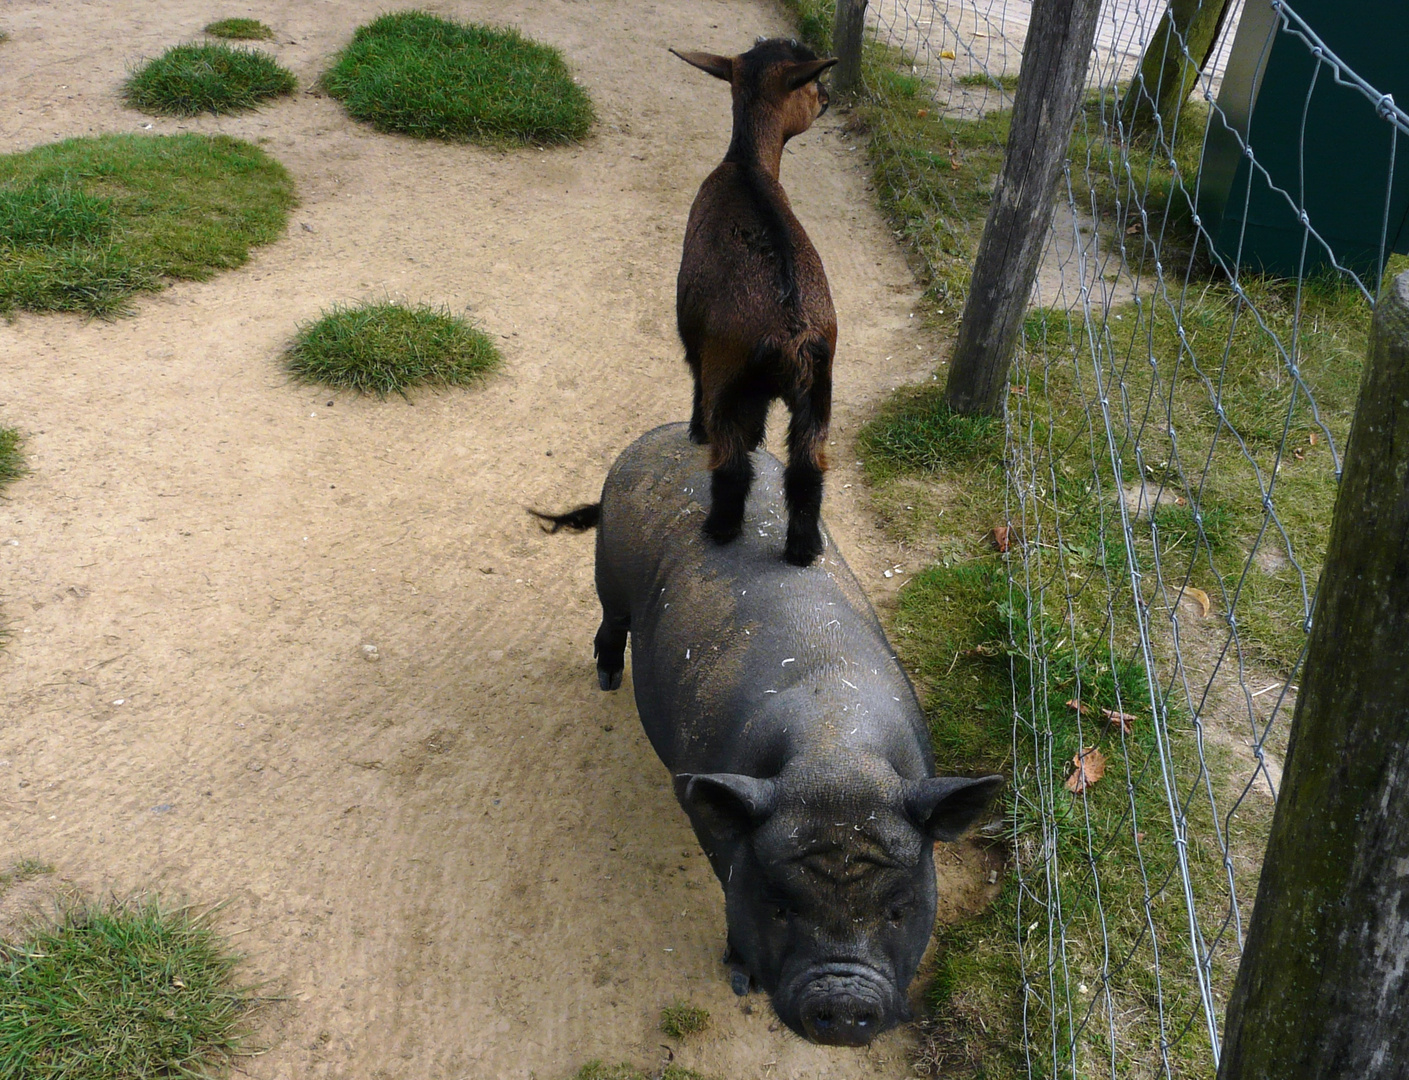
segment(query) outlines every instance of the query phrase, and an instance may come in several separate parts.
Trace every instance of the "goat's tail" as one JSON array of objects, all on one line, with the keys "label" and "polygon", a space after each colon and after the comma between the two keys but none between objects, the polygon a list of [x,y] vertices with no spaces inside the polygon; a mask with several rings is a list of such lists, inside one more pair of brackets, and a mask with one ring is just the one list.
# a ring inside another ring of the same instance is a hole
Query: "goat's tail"
[{"label": "goat's tail", "polygon": [[824,380],[830,384],[833,350],[832,344],[824,335],[810,328],[804,328],[782,343],[775,354],[794,393],[803,394],[810,392],[814,383]]},{"label": "goat's tail", "polygon": [[599,524],[601,509],[601,502],[590,504],[585,504],[563,514],[550,514],[527,508],[529,513],[538,518],[544,531],[553,534],[565,528],[572,532],[582,532],[590,530]]}]

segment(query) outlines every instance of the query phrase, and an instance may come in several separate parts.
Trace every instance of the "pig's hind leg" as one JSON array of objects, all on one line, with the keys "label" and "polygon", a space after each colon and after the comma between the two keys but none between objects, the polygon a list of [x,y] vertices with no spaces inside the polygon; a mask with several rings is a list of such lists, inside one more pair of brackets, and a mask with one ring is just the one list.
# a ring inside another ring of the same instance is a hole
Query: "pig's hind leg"
[{"label": "pig's hind leg", "polygon": [[597,673],[600,688],[604,691],[615,691],[621,686],[624,663],[624,654],[629,634],[629,617],[614,616],[604,610],[604,616],[594,640],[594,655],[597,660]]}]

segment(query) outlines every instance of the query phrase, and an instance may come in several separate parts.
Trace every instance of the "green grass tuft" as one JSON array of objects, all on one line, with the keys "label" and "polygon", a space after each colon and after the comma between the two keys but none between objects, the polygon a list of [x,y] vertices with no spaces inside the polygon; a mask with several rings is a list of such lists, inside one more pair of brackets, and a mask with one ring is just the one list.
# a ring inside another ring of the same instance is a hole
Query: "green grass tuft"
[{"label": "green grass tuft", "polygon": [[0,873],[0,895],[15,885],[28,881],[41,876],[54,873],[54,866],[36,859],[26,857],[18,860],[7,870]]},{"label": "green grass tuft", "polygon": [[565,143],[585,137],[595,117],[588,95],[573,80],[558,50],[527,39],[514,30],[451,22],[423,12],[407,11],[383,16],[358,30],[322,80],[329,94],[342,101],[350,114],[382,131],[495,146]]},{"label": "green grass tuft", "polygon": [[1019,77],[1015,74],[1006,73],[997,75],[976,72],[961,76],[956,80],[959,85],[970,87],[989,87],[1009,92],[1015,92]]},{"label": "green grass tuft", "polygon": [[709,1025],[710,1015],[706,1009],[694,1006],[682,1000],[677,1000],[661,1010],[659,1029],[666,1035],[678,1039],[701,1032]]},{"label": "green grass tuft", "polygon": [[77,243],[92,244],[105,239],[111,232],[113,224],[112,202],[69,185],[34,182],[24,187],[0,189],[0,244],[8,248],[31,246],[54,246]]},{"label": "green grass tuft", "polygon": [[1001,463],[1003,428],[1000,418],[985,416],[968,416],[955,413],[943,402],[943,388],[938,383],[916,388],[909,388],[893,396],[877,417],[866,424],[859,434],[858,445],[863,454],[869,480],[880,481],[901,472],[935,473],[954,464],[996,465]]},{"label": "green grass tuft", "polygon": [[646,1071],[624,1063],[612,1066],[604,1065],[600,1060],[593,1060],[582,1066],[572,1080],[709,1080],[703,1074],[672,1064],[666,1065],[663,1069]]},{"label": "green grass tuft", "polygon": [[274,37],[272,29],[258,20],[247,18],[229,18],[210,23],[204,27],[203,32],[209,35],[228,39],[245,40],[270,40]]},{"label": "green grass tuft", "polygon": [[128,105],[150,114],[182,117],[207,112],[218,114],[251,110],[270,98],[292,93],[298,84],[296,78],[267,54],[255,50],[239,49],[217,43],[175,46],[138,69],[124,85],[124,98]]},{"label": "green grass tuft", "polygon": [[21,437],[17,429],[11,428],[0,428],[0,489],[26,473],[26,468],[20,447]]},{"label": "green grass tuft", "polygon": [[0,158],[0,311],[77,311],[108,318],[126,311],[133,293],[161,289],[163,278],[199,280],[246,262],[252,246],[271,242],[283,233],[294,200],[292,182],[283,167],[256,147],[229,137],[188,134],[176,136],[112,135],[72,139]]},{"label": "green grass tuft", "polygon": [[287,368],[297,380],[385,396],[389,392],[403,393],[415,386],[467,385],[477,381],[500,364],[498,351],[487,336],[464,319],[430,306],[407,307],[394,302],[335,308],[315,322],[300,327],[295,340],[285,354]]},{"label": "green grass tuft", "polygon": [[200,919],[150,902],[69,911],[58,925],[38,930],[24,941],[0,943],[0,1076],[42,1080],[108,1080],[130,1077],[201,1076],[226,1063],[242,1049],[242,1022],[254,1004],[250,989],[236,984],[233,973],[238,961]]}]

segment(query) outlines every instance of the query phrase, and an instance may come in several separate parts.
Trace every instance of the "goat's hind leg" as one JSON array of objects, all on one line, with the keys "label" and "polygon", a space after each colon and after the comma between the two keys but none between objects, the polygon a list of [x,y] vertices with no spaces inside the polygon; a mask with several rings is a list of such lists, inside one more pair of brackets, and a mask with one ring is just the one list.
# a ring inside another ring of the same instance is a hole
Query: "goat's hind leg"
[{"label": "goat's hind leg", "polygon": [[709,438],[711,449],[711,506],[703,527],[705,535],[721,545],[737,538],[742,529],[745,505],[754,474],[750,453],[763,439],[769,401],[767,394],[734,388],[722,395],[712,411]]},{"label": "goat's hind leg", "polygon": [[698,352],[687,347],[686,360],[693,377],[693,387],[692,410],[688,432],[691,442],[700,445],[706,444],[708,440],[704,419],[701,368]]},{"label": "goat's hind leg", "polygon": [[793,402],[788,434],[789,462],[784,472],[784,491],[788,512],[785,560],[797,566],[809,566],[823,550],[820,521],[825,463],[825,447],[829,424],[831,391],[830,378],[819,374],[807,392]]}]

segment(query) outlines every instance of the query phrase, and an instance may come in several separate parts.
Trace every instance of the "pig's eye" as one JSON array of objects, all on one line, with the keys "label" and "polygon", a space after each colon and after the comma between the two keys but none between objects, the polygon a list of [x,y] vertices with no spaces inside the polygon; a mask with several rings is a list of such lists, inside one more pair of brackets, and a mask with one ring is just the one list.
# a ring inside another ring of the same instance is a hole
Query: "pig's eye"
[{"label": "pig's eye", "polygon": [[785,923],[796,913],[786,896],[776,895],[769,896],[765,895],[763,899],[771,910],[771,916],[774,921],[780,923]]},{"label": "pig's eye", "polygon": [[898,926],[904,919],[913,903],[912,899],[907,897],[893,899],[888,903],[886,915],[888,921],[893,925]]}]

